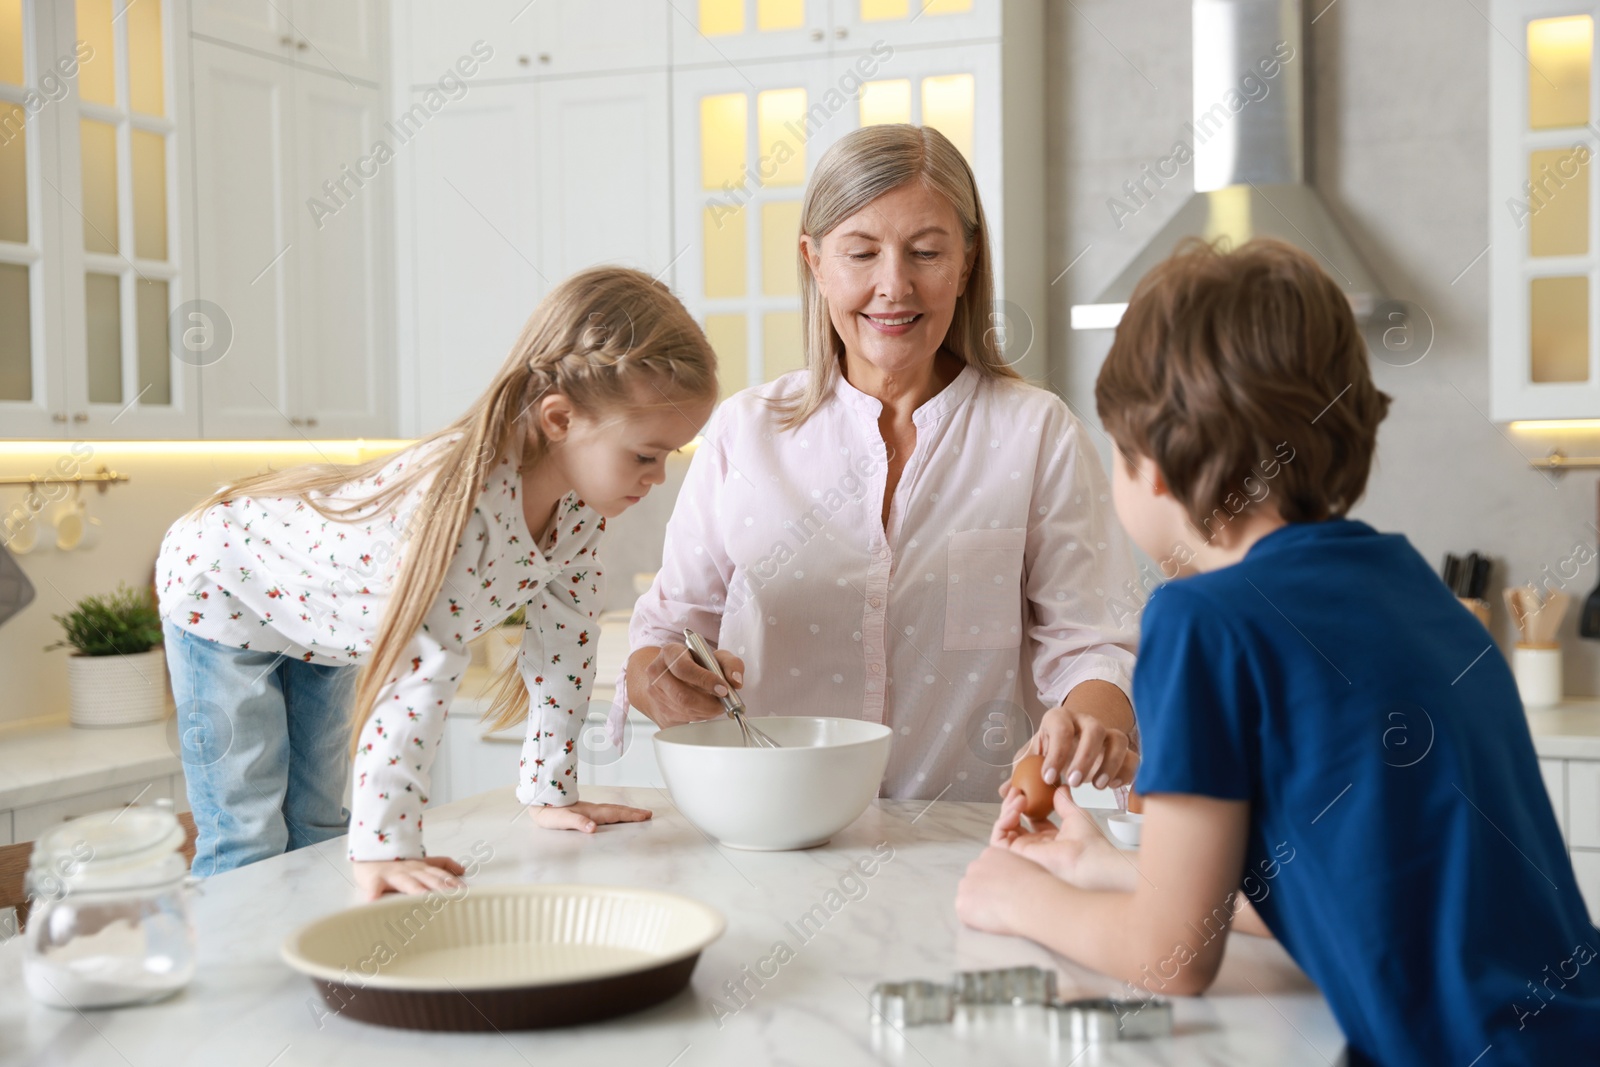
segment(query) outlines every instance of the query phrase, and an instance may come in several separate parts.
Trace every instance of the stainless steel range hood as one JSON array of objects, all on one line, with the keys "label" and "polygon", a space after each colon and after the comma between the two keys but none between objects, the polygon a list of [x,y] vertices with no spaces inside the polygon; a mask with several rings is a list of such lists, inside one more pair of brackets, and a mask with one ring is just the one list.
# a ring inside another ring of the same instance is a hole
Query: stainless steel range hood
[{"label": "stainless steel range hood", "polygon": [[1305,178],[1303,15],[1299,0],[1193,0],[1193,118],[1168,157],[1144,166],[1107,205],[1119,220],[1156,204],[1156,194],[1169,180],[1180,179],[1192,155],[1195,193],[1093,303],[1072,306],[1071,323],[1074,330],[1116,327],[1139,280],[1186,237],[1225,238],[1235,247],[1256,236],[1277,237],[1308,251],[1345,290],[1358,319],[1365,322],[1380,299],[1379,285]]}]

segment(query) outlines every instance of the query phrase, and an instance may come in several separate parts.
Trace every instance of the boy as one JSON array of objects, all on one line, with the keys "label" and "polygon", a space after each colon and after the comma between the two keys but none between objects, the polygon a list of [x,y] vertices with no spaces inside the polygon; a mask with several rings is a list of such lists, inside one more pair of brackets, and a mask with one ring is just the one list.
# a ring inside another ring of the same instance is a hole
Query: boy
[{"label": "boy", "polygon": [[1147,800],[1137,871],[1057,792],[1061,832],[1021,833],[1018,796],[1008,796],[989,849],[969,868],[955,902],[962,921],[980,929],[1023,936],[1155,994],[1200,994],[1218,973],[1229,927],[1265,924],[1322,990],[1350,1043],[1350,1063],[1551,1064],[1600,1062],[1600,935],[1589,921],[1540,774],[1512,675],[1480,623],[1464,610],[1405,539],[1343,517],[1363,493],[1387,398],[1370,380],[1364,344],[1342,292],[1304,252],[1259,239],[1231,253],[1192,243],[1152,271],[1135,292],[1096,384],[1098,412],[1121,454],[1112,466],[1116,510],[1131,536],[1175,580],[1155,591],[1145,609],[1133,691],[1143,749],[1135,787]]}]

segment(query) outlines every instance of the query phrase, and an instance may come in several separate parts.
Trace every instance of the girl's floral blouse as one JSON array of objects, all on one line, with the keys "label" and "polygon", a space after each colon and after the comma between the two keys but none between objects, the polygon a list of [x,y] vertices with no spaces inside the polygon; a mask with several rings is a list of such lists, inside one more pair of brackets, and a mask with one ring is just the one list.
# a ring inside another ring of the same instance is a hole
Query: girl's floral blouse
[{"label": "girl's floral blouse", "polygon": [[[361,736],[355,761],[349,858],[364,861],[423,857],[422,826],[434,753],[442,740],[444,720],[469,659],[466,643],[524,607],[526,622],[517,665],[531,697],[517,795],[524,804],[566,806],[578,800],[576,744],[592,688],[604,575],[595,549],[606,522],[573,493],[560,502],[542,538],[534,540],[524,517],[517,457],[508,457],[490,471],[447,570],[441,592],[403,654],[401,670],[386,682]],[[276,652],[316,664],[346,666],[364,662],[377,635],[411,524],[430,479],[423,479],[393,509],[357,512],[347,521],[329,521],[300,498],[232,498],[170,527],[157,560],[157,588],[163,617],[199,637],[244,649]],[[332,502],[368,495],[424,457],[426,445],[403,451],[377,475],[316,499]]]}]

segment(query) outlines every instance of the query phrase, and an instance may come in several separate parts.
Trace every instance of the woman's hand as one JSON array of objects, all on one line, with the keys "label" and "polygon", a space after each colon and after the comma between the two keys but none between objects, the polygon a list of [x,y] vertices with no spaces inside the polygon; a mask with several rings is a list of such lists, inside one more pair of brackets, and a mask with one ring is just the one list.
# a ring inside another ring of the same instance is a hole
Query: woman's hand
[{"label": "woman's hand", "polygon": [[598,825],[631,822],[647,821],[652,818],[651,810],[616,804],[598,804],[580,801],[567,806],[543,806],[533,809],[536,824],[546,829],[573,830],[589,834],[595,833]]},{"label": "woman's hand", "polygon": [[[682,643],[637,649],[629,658],[627,669],[628,701],[661,728],[719,717],[725,713],[719,698],[728,691],[715,674],[700,665]],[[721,668],[735,689],[741,688],[744,663],[740,657],[719,649],[714,653]]]},{"label": "woman's hand", "polygon": [[1106,681],[1088,681],[1077,686],[1062,705],[1047,712],[1026,750],[1044,756],[1043,777],[1047,783],[1063,782],[1072,787],[1091,781],[1097,788],[1115,788],[1132,782],[1140,758],[1131,745],[1128,731],[1133,723],[1132,710],[1121,690]]},{"label": "woman's hand", "polygon": [[447,857],[427,857],[420,859],[406,859],[379,861],[353,861],[352,866],[358,887],[366,900],[374,900],[387,893],[394,892],[416,895],[452,890],[464,885],[460,877],[465,872],[461,864]]},{"label": "woman's hand", "polygon": [[1055,813],[1062,819],[1059,829],[1047,821],[1032,831],[1023,830],[1023,795],[1013,788],[1008,794],[991,834],[990,846],[1006,849],[1037,864],[1058,878],[1084,889],[1097,890],[1133,890],[1137,869],[1132,858],[1124,854],[1103,835],[1093,817],[1075,804],[1068,789],[1059,787],[1054,794]]}]

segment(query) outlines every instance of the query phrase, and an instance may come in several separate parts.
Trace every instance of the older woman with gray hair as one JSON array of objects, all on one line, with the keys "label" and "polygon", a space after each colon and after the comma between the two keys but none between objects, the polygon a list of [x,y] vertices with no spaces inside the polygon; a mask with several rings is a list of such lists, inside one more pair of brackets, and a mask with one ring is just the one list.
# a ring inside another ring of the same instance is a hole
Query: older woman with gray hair
[{"label": "older woman with gray hair", "polygon": [[994,296],[989,236],[971,168],[950,141],[933,128],[883,124],[853,131],[824,154],[805,191],[798,244],[806,367],[724,400],[704,431],[667,529],[663,565],[632,615],[630,656],[610,725],[616,739],[629,701],[661,727],[722,715],[717,681],[682,646],[686,626],[705,636],[754,714],[827,714],[888,724],[896,736],[881,793],[893,798],[993,799],[1023,738],[1045,757],[1046,780],[1112,786],[1130,783],[1136,763],[1129,686],[1137,633],[1112,607],[1136,576],[1126,539],[1115,520],[1101,463],[1082,426],[1059,396],[1025,381],[1007,364],[989,327]]}]

